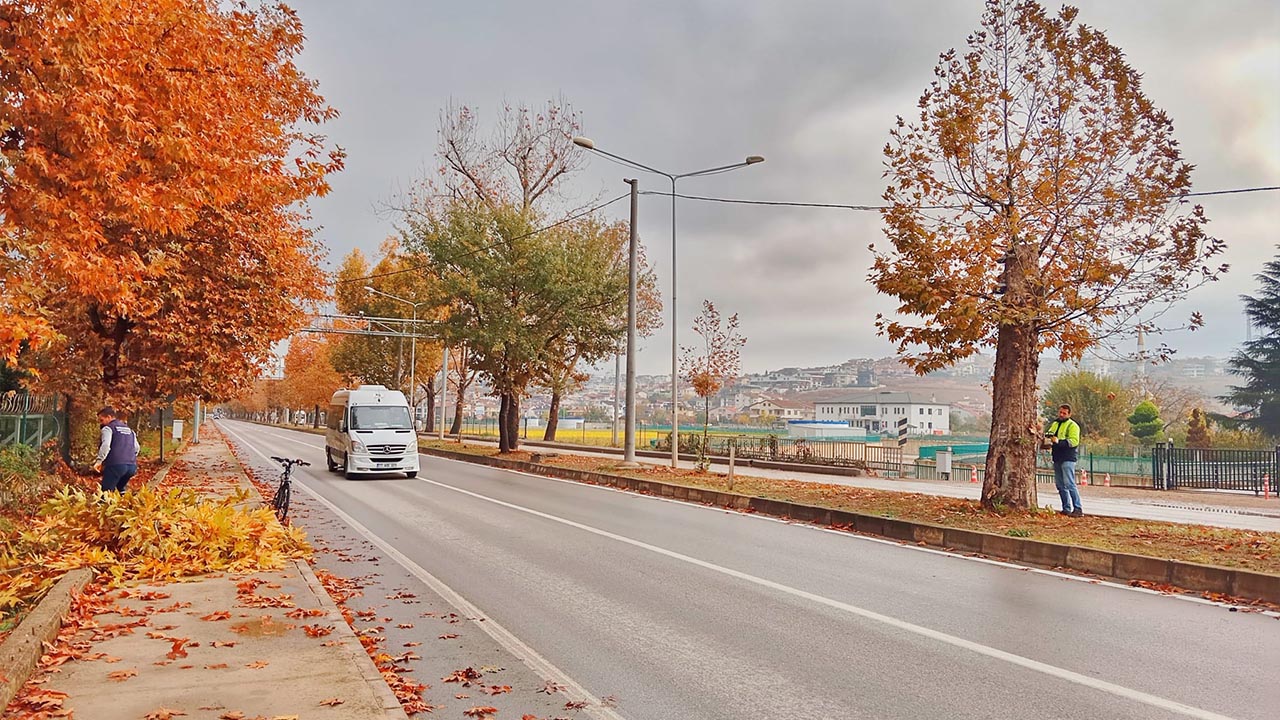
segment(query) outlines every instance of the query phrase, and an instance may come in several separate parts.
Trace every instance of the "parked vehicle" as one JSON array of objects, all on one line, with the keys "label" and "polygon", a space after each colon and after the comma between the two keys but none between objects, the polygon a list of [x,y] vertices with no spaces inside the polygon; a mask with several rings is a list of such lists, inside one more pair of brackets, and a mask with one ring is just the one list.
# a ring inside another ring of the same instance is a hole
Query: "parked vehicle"
[{"label": "parked vehicle", "polygon": [[326,449],[326,464],[330,471],[340,470],[346,478],[367,474],[403,472],[409,478],[415,477],[419,470],[416,434],[412,424],[410,407],[403,393],[378,385],[363,385],[357,388],[339,390],[333,394],[327,418]]}]

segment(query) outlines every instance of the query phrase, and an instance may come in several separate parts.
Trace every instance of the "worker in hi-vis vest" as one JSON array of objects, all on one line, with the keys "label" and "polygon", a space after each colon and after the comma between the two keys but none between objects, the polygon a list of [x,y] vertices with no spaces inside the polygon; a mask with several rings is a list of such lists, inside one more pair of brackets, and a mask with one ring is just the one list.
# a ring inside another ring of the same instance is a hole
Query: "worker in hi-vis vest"
[{"label": "worker in hi-vis vest", "polygon": [[1051,448],[1054,469],[1055,485],[1061,498],[1062,506],[1061,514],[1080,518],[1083,514],[1080,497],[1075,480],[1075,466],[1078,459],[1081,431],[1079,424],[1071,418],[1071,406],[1063,403],[1058,410],[1058,418],[1050,423],[1044,434],[1044,447]]}]

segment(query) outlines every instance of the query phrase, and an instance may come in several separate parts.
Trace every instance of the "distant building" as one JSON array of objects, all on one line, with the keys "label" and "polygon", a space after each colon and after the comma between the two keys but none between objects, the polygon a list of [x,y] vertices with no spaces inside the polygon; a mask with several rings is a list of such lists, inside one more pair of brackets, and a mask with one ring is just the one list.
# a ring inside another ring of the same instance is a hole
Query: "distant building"
[{"label": "distant building", "polygon": [[809,416],[810,407],[806,402],[780,397],[766,397],[749,404],[742,409],[752,418],[758,418],[768,415],[782,420],[805,419]]},{"label": "distant building", "polygon": [[903,392],[882,391],[878,393],[868,393],[814,403],[815,419],[820,421],[841,420],[848,421],[854,428],[862,428],[870,432],[888,433],[895,432],[899,419],[906,418],[908,422],[908,433],[918,435],[949,434],[950,405]]}]

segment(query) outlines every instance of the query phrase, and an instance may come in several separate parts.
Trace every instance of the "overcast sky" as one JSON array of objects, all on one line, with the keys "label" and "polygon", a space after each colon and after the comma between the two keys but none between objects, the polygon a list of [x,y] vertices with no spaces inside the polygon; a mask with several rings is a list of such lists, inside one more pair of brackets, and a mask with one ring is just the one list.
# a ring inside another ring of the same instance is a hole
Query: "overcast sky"
[{"label": "overcast sky", "polygon": [[[393,227],[377,206],[435,165],[434,152],[439,111],[449,100],[476,107],[483,121],[493,120],[503,102],[536,104],[561,95],[583,114],[584,132],[602,148],[675,173],[724,164],[758,153],[768,162],[731,174],[682,182],[683,193],[763,199],[875,204],[883,189],[881,152],[896,114],[910,115],[941,51],[960,47],[979,23],[981,0],[548,0],[544,2],[290,0],[305,25],[308,43],[300,64],[342,116],[324,130],[349,153],[346,170],[333,178],[333,193],[314,202],[313,212],[334,265],[355,246],[372,255]],[[748,341],[743,358],[746,372],[891,354],[892,346],[874,333],[873,317],[895,306],[868,287],[869,243],[883,241],[877,213],[733,206],[682,201],[678,216],[680,341],[704,297],[739,315]],[[1280,184],[1280,3],[1275,0],[1081,0],[1080,20],[1105,30],[1145,78],[1145,90],[1172,118],[1198,191]],[[1228,240],[1229,277],[1189,297],[1182,315],[1202,310],[1208,328],[1164,338],[1183,355],[1227,355],[1245,336],[1239,295],[1256,287],[1252,276],[1280,242],[1280,191],[1204,199],[1213,234]],[[650,196],[641,200],[639,228],[669,301],[671,260],[669,200]],[[596,157],[566,188],[579,200],[622,194],[629,172]],[[665,326],[641,348],[640,373],[670,371],[669,308]],[[642,189],[663,190],[663,178],[641,177]],[[627,205],[619,202],[607,212],[623,218]]]}]

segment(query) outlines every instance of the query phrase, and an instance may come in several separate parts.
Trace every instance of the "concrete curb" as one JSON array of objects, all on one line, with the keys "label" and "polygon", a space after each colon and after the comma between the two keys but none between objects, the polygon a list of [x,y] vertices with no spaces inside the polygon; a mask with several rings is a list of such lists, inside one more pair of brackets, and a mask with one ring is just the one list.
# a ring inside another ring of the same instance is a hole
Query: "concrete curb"
[{"label": "concrete curb", "polygon": [[326,618],[335,624],[334,636],[341,641],[343,649],[348,653],[359,668],[361,675],[374,690],[382,703],[385,717],[389,720],[408,720],[407,714],[354,632],[343,616],[340,609],[320,581],[307,561],[300,559],[294,561],[295,566],[328,614]]},{"label": "concrete curb", "polygon": [[1172,585],[1189,591],[1218,593],[1253,600],[1280,603],[1280,576],[1250,571],[1073,546],[813,506],[682,485],[422,447],[419,451],[433,456],[589,484],[610,486],[655,496],[745,510],[771,516],[851,529],[861,533],[1051,568],[1064,568],[1127,581],[1141,581]]},{"label": "concrete curb", "polygon": [[16,629],[0,645],[0,710],[7,706],[34,672],[44,652],[44,645],[55,638],[70,607],[73,599],[92,579],[93,571],[88,568],[80,568],[66,572]]}]

